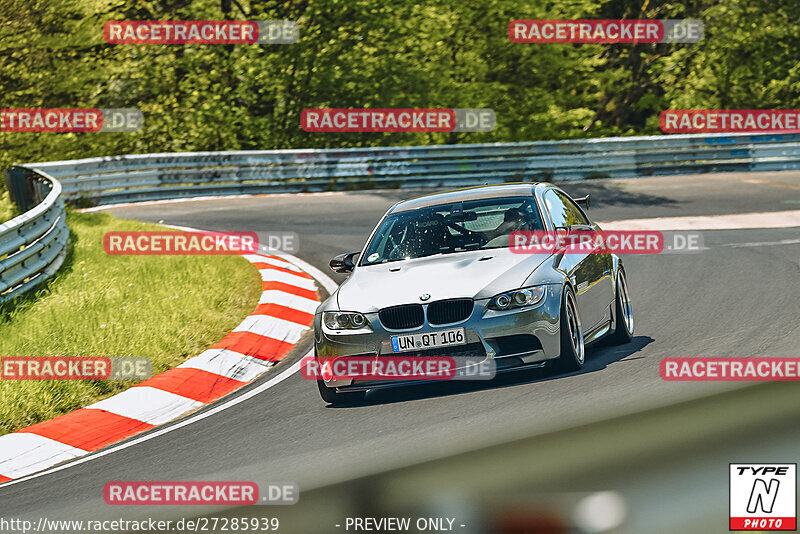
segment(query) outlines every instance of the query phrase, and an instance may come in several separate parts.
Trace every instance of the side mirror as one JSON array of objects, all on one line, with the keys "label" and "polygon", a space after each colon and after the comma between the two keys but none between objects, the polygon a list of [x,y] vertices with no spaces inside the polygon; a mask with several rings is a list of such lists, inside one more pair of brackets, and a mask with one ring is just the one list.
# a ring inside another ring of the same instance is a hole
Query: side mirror
[{"label": "side mirror", "polygon": [[590,205],[590,196],[588,193],[586,196],[572,199],[577,203],[580,204],[584,204],[586,209],[589,209]]},{"label": "side mirror", "polygon": [[340,273],[347,273],[352,272],[355,266],[356,259],[359,254],[358,252],[352,252],[350,253],[340,254],[331,259],[329,263],[330,268],[335,272]]}]

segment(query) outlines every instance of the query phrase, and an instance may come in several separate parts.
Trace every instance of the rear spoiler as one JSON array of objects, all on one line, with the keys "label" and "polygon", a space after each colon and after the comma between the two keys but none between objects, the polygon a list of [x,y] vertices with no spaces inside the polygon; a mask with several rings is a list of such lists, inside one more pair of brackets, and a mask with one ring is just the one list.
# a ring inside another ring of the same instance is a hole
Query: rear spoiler
[{"label": "rear spoiler", "polygon": [[577,203],[585,205],[586,209],[589,209],[590,205],[590,196],[588,193],[586,196],[572,199]]}]

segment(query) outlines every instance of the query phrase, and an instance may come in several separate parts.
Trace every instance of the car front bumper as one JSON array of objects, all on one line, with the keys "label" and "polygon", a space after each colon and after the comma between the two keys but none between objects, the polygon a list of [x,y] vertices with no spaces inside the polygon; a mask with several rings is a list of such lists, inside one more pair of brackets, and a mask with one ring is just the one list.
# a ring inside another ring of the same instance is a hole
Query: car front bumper
[{"label": "car front bumper", "polygon": [[[537,305],[501,311],[487,309],[488,299],[475,300],[471,315],[465,320],[444,325],[429,325],[426,320],[422,326],[413,329],[395,330],[385,328],[381,323],[376,312],[365,314],[371,326],[371,331],[354,333],[346,330],[332,331],[322,325],[321,307],[314,319],[315,341],[315,355],[320,358],[335,358],[349,356],[373,357],[378,358],[385,356],[469,356],[471,362],[492,359],[498,371],[541,363],[558,357],[560,353],[559,320],[562,286],[550,283],[546,288],[546,294]],[[412,354],[392,351],[391,336],[435,332],[455,328],[465,328],[466,344],[429,351],[417,351]],[[370,384],[349,379],[334,379],[324,383],[329,387],[347,389],[365,389],[397,384]],[[404,380],[403,385],[411,383]]]}]

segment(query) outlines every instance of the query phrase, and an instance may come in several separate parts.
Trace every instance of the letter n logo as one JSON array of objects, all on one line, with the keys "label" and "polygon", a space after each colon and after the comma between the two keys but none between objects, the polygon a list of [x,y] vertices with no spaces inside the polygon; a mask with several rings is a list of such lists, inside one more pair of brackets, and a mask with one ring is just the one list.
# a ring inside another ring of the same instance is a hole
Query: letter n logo
[{"label": "letter n logo", "polygon": [[756,513],[759,507],[764,513],[771,514],[775,501],[780,483],[778,479],[771,479],[768,487],[765,480],[759,478],[754,481],[747,508],[748,513]]}]

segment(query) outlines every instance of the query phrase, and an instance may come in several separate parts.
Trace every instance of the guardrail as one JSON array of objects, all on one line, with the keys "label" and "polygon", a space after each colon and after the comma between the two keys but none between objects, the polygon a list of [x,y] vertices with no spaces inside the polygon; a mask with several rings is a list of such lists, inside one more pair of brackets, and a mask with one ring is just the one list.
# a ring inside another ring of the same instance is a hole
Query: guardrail
[{"label": "guardrail", "polygon": [[800,169],[800,133],[773,133],[765,134],[712,134],[629,137],[536,142],[396,147],[147,154],[16,165],[6,172],[6,181],[18,207],[28,212],[0,226],[0,302],[16,296],[52,274],[63,261],[68,234],[63,209],[64,201],[80,207],[187,197],[271,193],[287,193],[384,188],[455,187],[489,183],[524,181],[558,181],[731,171],[759,171]]},{"label": "guardrail", "polygon": [[0,225],[0,303],[13,298],[34,287],[54,274],[63,262],[66,252],[66,246],[69,236],[61,184],[44,172],[16,167],[6,171],[6,181],[13,200],[21,210],[28,210],[21,215]]},{"label": "guardrail", "polygon": [[84,206],[188,197],[243,194],[308,192],[334,190],[416,187],[453,187],[512,181],[554,181],[730,171],[800,169],[800,133],[782,134],[734,134],[658,136],[510,143],[399,147],[182,153],[178,154],[153,154],[98,158],[19,166],[45,171],[62,182],[65,199],[73,203]]}]

